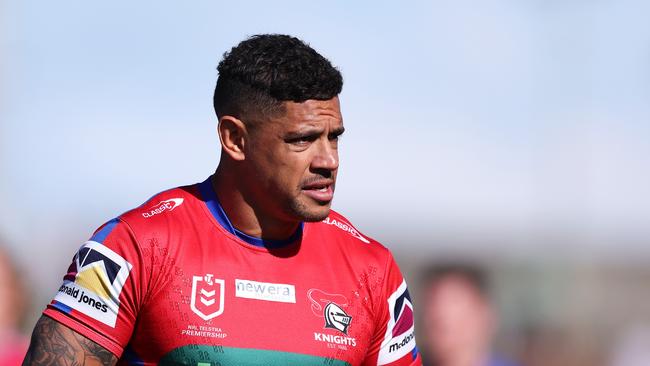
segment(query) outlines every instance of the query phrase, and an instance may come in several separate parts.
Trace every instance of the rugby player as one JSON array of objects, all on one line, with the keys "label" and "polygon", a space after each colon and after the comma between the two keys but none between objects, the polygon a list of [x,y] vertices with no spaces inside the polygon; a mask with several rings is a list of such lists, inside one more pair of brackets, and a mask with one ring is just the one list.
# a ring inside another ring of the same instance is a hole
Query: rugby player
[{"label": "rugby player", "polygon": [[35,327],[24,365],[118,364],[123,365],[421,365],[414,337],[413,308],[405,282],[389,250],[359,231],[344,217],[330,209],[339,165],[338,142],[344,129],[338,96],[342,87],[342,75],[330,62],[302,41],[287,35],[255,35],[236,46],[220,61],[214,99],[222,155],[215,173],[203,182],[159,193],[140,206],[102,225],[77,251],[56,295]]}]

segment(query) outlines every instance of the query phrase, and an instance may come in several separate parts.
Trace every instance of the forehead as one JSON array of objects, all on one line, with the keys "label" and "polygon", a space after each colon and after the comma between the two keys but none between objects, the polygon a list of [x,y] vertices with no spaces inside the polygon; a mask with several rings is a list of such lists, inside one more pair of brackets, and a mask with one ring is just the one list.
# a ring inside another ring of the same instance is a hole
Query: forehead
[{"label": "forehead", "polygon": [[305,125],[311,125],[332,124],[335,126],[342,125],[342,117],[340,109],[340,103],[338,97],[327,100],[308,100],[304,102],[298,103],[290,101],[284,102],[285,112],[284,116],[280,117],[279,120],[284,123],[287,127]]},{"label": "forehead", "polygon": [[452,275],[448,275],[430,284],[427,293],[429,301],[446,302],[452,301],[450,302],[468,301],[476,303],[485,303],[487,300],[476,287],[468,280],[460,276]]}]

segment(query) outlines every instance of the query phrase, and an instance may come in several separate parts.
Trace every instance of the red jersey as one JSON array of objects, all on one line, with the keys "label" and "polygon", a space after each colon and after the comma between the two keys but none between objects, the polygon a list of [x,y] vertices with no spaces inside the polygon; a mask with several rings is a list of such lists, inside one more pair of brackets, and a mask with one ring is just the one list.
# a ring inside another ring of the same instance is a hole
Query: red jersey
[{"label": "red jersey", "polygon": [[117,364],[163,365],[421,365],[414,337],[413,306],[404,280],[390,252],[380,244],[357,231],[346,219],[334,211],[322,222],[304,223],[288,243],[264,242],[237,231],[229,222],[208,181],[159,193],[141,206],[103,225],[77,252],[60,288],[44,313],[109,350],[121,360]]}]

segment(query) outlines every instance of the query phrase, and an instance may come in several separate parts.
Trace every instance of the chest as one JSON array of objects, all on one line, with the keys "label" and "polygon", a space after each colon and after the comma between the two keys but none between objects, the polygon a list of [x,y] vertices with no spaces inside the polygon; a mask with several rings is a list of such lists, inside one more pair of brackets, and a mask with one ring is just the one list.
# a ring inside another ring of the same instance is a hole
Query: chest
[{"label": "chest", "polygon": [[159,364],[191,365],[340,365],[361,363],[375,330],[374,311],[381,281],[378,268],[368,264],[360,264],[343,251],[310,251],[303,248],[298,254],[284,257],[257,252],[226,242],[218,242],[193,250],[184,250],[171,253],[154,274],[154,286],[140,313],[130,348],[143,360],[158,360]]}]

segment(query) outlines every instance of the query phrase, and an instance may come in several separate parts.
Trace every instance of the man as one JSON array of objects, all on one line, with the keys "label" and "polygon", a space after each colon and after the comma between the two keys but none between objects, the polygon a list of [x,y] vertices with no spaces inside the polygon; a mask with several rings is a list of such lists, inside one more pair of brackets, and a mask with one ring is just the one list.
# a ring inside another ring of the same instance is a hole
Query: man
[{"label": "man", "polygon": [[222,150],[217,172],[202,183],[161,192],[139,207],[105,224],[79,249],[59,291],[36,326],[24,365],[87,363],[91,364],[230,365],[419,365],[421,361],[414,341],[413,310],[405,282],[388,250],[355,229],[344,217],[330,210],[338,168],[338,140],[344,129],[339,105],[342,77],[330,62],[300,40],[286,35],[257,35],[238,44],[220,62],[214,101]]},{"label": "man", "polygon": [[490,303],[487,276],[481,269],[470,265],[449,264],[432,267],[425,273],[424,284],[424,306],[420,308],[423,316],[422,330],[425,342],[423,352],[427,365],[444,366],[514,366],[514,364],[495,356],[490,348],[496,327],[496,317]]}]

